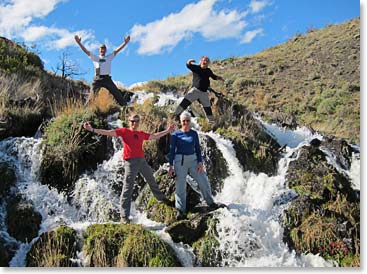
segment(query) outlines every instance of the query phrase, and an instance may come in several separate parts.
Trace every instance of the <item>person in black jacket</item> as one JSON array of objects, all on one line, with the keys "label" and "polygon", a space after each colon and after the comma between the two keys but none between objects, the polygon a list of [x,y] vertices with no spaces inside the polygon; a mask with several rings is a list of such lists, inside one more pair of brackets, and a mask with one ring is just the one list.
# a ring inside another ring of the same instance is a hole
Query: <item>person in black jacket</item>
[{"label": "person in black jacket", "polygon": [[214,123],[214,119],[212,111],[210,102],[207,91],[210,85],[210,78],[215,80],[219,80],[224,81],[222,77],[215,75],[209,67],[210,60],[207,56],[203,56],[200,61],[200,65],[194,65],[195,59],[189,59],[186,63],[187,68],[193,72],[193,76],[192,87],[190,91],[186,95],[174,112],[174,115],[179,116],[193,101],[197,100],[201,103],[203,107],[207,117],[210,123]]}]

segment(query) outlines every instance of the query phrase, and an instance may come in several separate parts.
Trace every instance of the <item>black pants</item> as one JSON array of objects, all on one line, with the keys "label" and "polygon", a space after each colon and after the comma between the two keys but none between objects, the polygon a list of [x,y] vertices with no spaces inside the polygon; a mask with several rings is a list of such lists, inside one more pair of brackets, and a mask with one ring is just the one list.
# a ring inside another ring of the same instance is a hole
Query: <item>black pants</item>
[{"label": "black pants", "polygon": [[128,99],[124,98],[125,92],[121,92],[117,87],[112,80],[110,76],[99,76],[94,78],[94,80],[92,84],[92,89],[86,101],[86,104],[88,104],[92,97],[97,94],[100,88],[106,88],[113,96],[118,103],[122,106],[126,105]]}]

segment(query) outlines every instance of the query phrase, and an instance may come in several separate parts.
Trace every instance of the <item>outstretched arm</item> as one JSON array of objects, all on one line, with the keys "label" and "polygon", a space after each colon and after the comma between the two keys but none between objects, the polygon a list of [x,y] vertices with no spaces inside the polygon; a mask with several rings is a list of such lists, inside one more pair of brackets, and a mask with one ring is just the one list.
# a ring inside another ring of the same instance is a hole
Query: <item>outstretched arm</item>
[{"label": "outstretched arm", "polygon": [[124,38],[124,41],[119,47],[114,50],[114,55],[115,55],[123,49],[130,40],[130,36],[128,36]]},{"label": "outstretched arm", "polygon": [[101,135],[109,136],[113,137],[117,137],[116,131],[114,130],[108,130],[100,129],[96,129],[91,126],[89,122],[85,122],[83,125],[84,129],[86,129],[88,131]]},{"label": "outstretched arm", "polygon": [[151,134],[149,138],[149,140],[153,140],[158,139],[171,132],[174,130],[175,126],[174,124],[171,124],[166,130],[156,133]]},{"label": "outstretched arm", "polygon": [[83,51],[84,51],[89,57],[91,53],[89,53],[91,52],[87,50],[81,42],[81,37],[80,37],[77,35],[75,35],[74,38],[76,42]]}]

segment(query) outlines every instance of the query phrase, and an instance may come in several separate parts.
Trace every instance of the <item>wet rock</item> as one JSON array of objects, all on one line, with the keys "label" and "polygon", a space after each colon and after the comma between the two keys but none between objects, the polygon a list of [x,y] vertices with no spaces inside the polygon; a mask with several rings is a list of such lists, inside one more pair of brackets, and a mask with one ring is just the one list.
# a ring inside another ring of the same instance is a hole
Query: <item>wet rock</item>
[{"label": "wet rock", "polygon": [[78,248],[77,241],[77,235],[76,231],[69,227],[63,225],[52,231],[43,233],[40,237],[32,246],[26,257],[26,266],[31,267],[67,267],[76,266],[72,259],[76,259],[77,255]]},{"label": "wet rock", "polygon": [[14,169],[9,163],[5,162],[0,162],[0,176],[1,174],[0,181],[0,197],[3,197],[10,189],[16,182],[16,175]]},{"label": "wet rock", "polygon": [[28,202],[24,200],[18,195],[10,200],[7,207],[7,211],[6,224],[8,228],[8,233],[13,237],[20,241],[25,242],[29,242],[38,235],[42,218],[41,214],[35,211],[33,205]]},{"label": "wet rock", "polygon": [[179,221],[172,224],[166,228],[166,232],[170,234],[171,237],[174,242],[182,242],[190,245],[194,242],[198,240],[199,238],[203,237],[205,232],[208,228],[207,221],[212,214],[203,214],[197,213],[190,217],[186,220]]},{"label": "wet rock", "polygon": [[[344,175],[339,173],[335,168],[327,163],[326,156],[323,151],[314,146],[300,148],[298,157],[289,164],[288,172],[286,178],[288,186],[297,193],[298,197],[291,201],[284,215],[284,239],[290,248],[294,248],[299,253],[305,253],[310,252],[314,254],[319,254],[325,258],[336,260],[340,266],[354,266],[359,265],[360,227],[360,202],[358,196],[351,186],[351,182]],[[343,250],[338,250],[334,248],[336,246]]]},{"label": "wet rock", "polygon": [[8,267],[10,262],[12,258],[15,254],[16,250],[18,249],[18,245],[14,242],[7,242],[5,238],[1,235],[0,236],[0,267]]},{"label": "wet rock", "polygon": [[338,139],[334,137],[325,137],[323,140],[321,145],[331,152],[333,154],[338,165],[340,165],[343,169],[348,170],[350,169],[352,155],[353,149],[345,140]]}]

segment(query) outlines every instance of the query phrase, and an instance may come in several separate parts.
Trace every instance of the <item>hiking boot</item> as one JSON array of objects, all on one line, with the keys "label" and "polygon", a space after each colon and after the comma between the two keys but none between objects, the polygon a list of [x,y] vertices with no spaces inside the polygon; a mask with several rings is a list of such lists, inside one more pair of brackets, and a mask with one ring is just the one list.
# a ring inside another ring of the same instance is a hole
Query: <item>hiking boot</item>
[{"label": "hiking boot", "polygon": [[121,217],[120,222],[122,224],[129,224],[130,223],[130,219],[125,217]]},{"label": "hiking boot", "polygon": [[212,211],[216,210],[220,208],[224,208],[228,207],[224,204],[220,203],[212,203],[209,207],[210,210]]},{"label": "hiking boot", "polygon": [[165,199],[161,201],[161,202],[170,207],[175,207],[175,205],[174,201],[172,201],[168,199]]},{"label": "hiking boot", "polygon": [[186,213],[184,213],[180,211],[178,211],[178,213],[176,217],[177,221],[183,220],[188,218],[187,217]]}]

